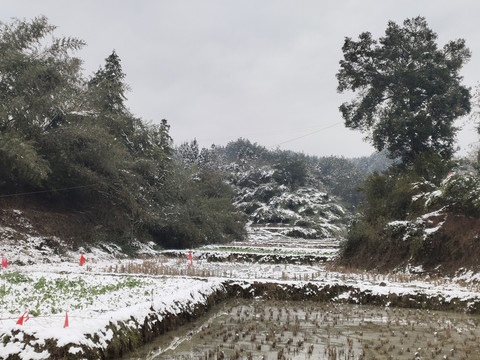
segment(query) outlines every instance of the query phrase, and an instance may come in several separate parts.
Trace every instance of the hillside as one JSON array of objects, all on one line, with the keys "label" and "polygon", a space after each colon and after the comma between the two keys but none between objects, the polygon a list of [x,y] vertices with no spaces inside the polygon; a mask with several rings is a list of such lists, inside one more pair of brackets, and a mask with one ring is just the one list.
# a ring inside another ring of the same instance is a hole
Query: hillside
[{"label": "hillside", "polygon": [[252,167],[246,170],[242,170],[232,166],[231,173],[229,180],[233,186],[235,194],[235,206],[247,214],[250,222],[254,226],[263,226],[287,236],[305,238],[319,238],[334,237],[341,229],[347,215],[346,210],[340,205],[336,199],[313,185],[307,185],[296,187],[292,187],[277,182],[278,170],[266,165],[258,168]]},{"label": "hillside", "polygon": [[347,159],[340,157],[317,157],[289,151],[269,150],[262,146],[242,138],[229,143],[224,147],[213,146],[209,149],[200,149],[197,142],[184,143],[176,149],[176,155],[187,168],[200,174],[211,171],[220,172],[227,183],[233,188],[233,204],[246,215],[249,226],[265,228],[264,230],[286,236],[308,239],[337,237],[342,235],[354,209],[361,201],[362,195],[358,188],[372,169],[385,169],[390,163],[383,154],[376,154],[369,157],[354,159]]},{"label": "hillside", "polygon": [[[271,151],[242,138],[223,147],[198,150],[195,143],[185,144],[173,149],[169,174],[170,180],[163,183],[164,192],[170,191],[169,197],[184,198],[179,205],[179,200],[155,205],[155,211],[162,211],[155,216],[164,229],[157,227],[154,233],[139,230],[147,226],[133,221],[125,223],[120,220],[126,217],[122,208],[106,206],[111,209],[108,216],[97,216],[99,209],[94,210],[85,199],[83,207],[79,207],[77,202],[68,203],[62,199],[68,196],[68,191],[59,198],[47,192],[4,197],[0,198],[1,226],[5,229],[17,229],[17,238],[19,233],[33,234],[56,246],[67,246],[74,249],[99,244],[116,244],[125,253],[136,254],[140,243],[155,242],[159,247],[180,248],[204,244],[226,242],[230,239],[240,240],[238,227],[230,235],[227,230],[233,226],[217,214],[231,206],[249,227],[255,227],[276,235],[307,239],[329,238],[343,236],[353,208],[358,204],[360,193],[354,189],[367,174],[367,170],[359,170],[362,164],[371,163],[371,158],[351,160],[333,157],[317,158],[291,152]],[[28,228],[22,228],[16,214],[21,214],[28,223]],[[178,220],[165,216],[170,212],[177,212]],[[214,201],[221,201],[222,207],[216,210]],[[204,205],[209,200],[210,205]]]},{"label": "hillside", "polygon": [[[132,244],[154,242],[163,248],[185,248],[244,239],[246,221],[257,224],[281,224],[290,226],[289,234],[308,237],[333,236],[338,230],[346,209],[351,210],[362,200],[356,189],[364,177],[362,170],[350,161],[333,157],[317,158],[286,151],[271,151],[242,139],[231,143],[225,147],[199,150],[195,142],[174,148],[167,119],[157,119],[147,122],[133,114],[127,106],[128,86],[120,57],[113,50],[94,74],[83,74],[82,59],[75,54],[86,44],[80,39],[58,36],[46,17],[41,16],[32,20],[13,20],[11,24],[0,24],[0,44],[5,51],[0,53],[0,92],[2,98],[2,112],[0,116],[0,209],[10,213],[17,209],[28,216],[35,230],[47,236],[58,236],[74,246],[112,242],[122,247],[125,252],[133,251]],[[1,225],[10,226],[8,215]],[[255,186],[257,172],[262,178]]]},{"label": "hillside", "polygon": [[[344,250],[337,263],[344,265],[385,271],[415,267],[426,271],[453,274],[459,270],[479,272],[480,268],[478,257],[480,250],[480,180],[476,171],[470,170],[450,174],[438,185],[425,181],[410,184],[403,205],[408,210],[403,217],[399,216],[395,219],[387,216],[377,221],[377,227],[368,225],[364,220],[368,215],[362,214],[351,228]],[[399,204],[390,203],[392,209]]]}]

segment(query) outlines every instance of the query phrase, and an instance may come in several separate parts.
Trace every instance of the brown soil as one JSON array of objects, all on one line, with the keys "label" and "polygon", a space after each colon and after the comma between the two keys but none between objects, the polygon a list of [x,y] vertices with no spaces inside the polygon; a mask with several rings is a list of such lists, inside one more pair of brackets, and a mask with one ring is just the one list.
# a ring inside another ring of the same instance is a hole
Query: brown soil
[{"label": "brown soil", "polygon": [[[63,241],[66,245],[75,248],[79,245],[95,241],[95,231],[102,230],[103,226],[95,221],[95,219],[88,211],[72,210],[59,204],[53,205],[50,203],[46,204],[39,199],[33,201],[24,199],[22,197],[0,198],[0,225],[6,227],[12,228],[22,233],[47,237],[57,237]],[[20,215],[17,210],[21,212]]]},{"label": "brown soil", "polygon": [[375,269],[386,272],[409,265],[422,265],[426,271],[437,272],[444,274],[452,274],[462,268],[480,271],[480,219],[461,215],[450,214],[436,218],[433,227],[442,221],[444,222],[440,229],[429,235],[426,240],[416,239],[404,241],[396,239],[392,239],[386,234],[381,238],[373,242],[364,241],[358,243],[354,249],[349,249],[348,253],[343,252],[337,260],[338,265],[355,268],[368,269]]},{"label": "brown soil", "polygon": [[463,267],[469,269],[480,270],[480,219],[468,217],[461,215],[448,215],[441,229],[433,236],[424,260],[425,268],[432,268],[441,265],[446,272],[453,272]]}]

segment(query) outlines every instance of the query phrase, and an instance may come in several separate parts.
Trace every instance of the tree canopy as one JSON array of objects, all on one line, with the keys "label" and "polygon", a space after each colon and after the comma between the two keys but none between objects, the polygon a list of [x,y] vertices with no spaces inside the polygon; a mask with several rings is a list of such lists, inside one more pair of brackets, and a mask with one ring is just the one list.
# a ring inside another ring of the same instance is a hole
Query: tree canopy
[{"label": "tree canopy", "polygon": [[126,106],[126,94],[128,90],[120,58],[114,50],[98,71],[88,78],[81,73],[82,60],[71,55],[85,45],[82,40],[55,36],[55,26],[49,24],[46,17],[39,17],[29,21],[14,20],[11,24],[0,23],[0,196],[5,197],[20,193],[42,194],[34,197],[50,207],[61,206],[63,210],[95,219],[93,229],[85,229],[82,240],[110,240],[127,246],[136,240],[153,240],[162,245],[171,247],[190,246],[208,242],[226,241],[230,238],[240,239],[243,235],[244,221],[233,207],[231,191],[219,175],[211,171],[200,176],[190,169],[182,169],[173,155],[172,140],[169,134],[170,124],[164,119],[152,125],[134,116]]},{"label": "tree canopy", "polygon": [[470,91],[461,82],[460,69],[470,58],[470,52],[463,39],[451,40],[440,49],[437,44],[437,34],[432,31],[423,17],[404,20],[403,27],[390,20],[383,37],[375,40],[370,32],[361,33],[357,41],[347,37],[342,48],[343,56],[337,76],[339,93],[350,90],[357,94],[354,99],[341,105],[340,110],[347,127],[365,132],[369,140],[377,150],[387,150],[391,158],[400,158],[403,164],[412,164],[418,155],[429,153],[438,155],[443,159],[449,159],[453,156],[455,136],[457,131],[453,120],[470,112]]}]

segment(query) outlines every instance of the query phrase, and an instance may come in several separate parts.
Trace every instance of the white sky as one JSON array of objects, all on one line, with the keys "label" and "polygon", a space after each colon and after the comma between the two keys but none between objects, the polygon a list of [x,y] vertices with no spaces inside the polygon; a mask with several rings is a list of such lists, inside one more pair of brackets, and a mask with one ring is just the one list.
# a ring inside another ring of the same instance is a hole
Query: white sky
[{"label": "white sky", "polygon": [[[104,64],[104,60],[114,49],[120,57],[132,92],[127,93],[129,110],[146,121],[157,122],[166,117],[171,126],[171,133],[176,145],[196,138],[202,146],[219,145],[244,137],[269,148],[289,149],[319,156],[338,155],[349,157],[369,155],[375,150],[362,140],[363,134],[345,128],[338,107],[346,97],[336,92],[338,63],[342,56],[341,49],[345,35],[355,38],[363,31],[371,31],[375,38],[382,36],[389,20],[397,22],[420,15],[426,17],[430,27],[439,35],[439,46],[452,39],[464,38],[472,52],[472,60],[463,68],[464,84],[473,88],[480,81],[480,32],[478,26],[480,2],[476,0],[340,0],[334,1],[272,0],[0,0],[0,21],[9,22],[11,18],[29,19],[44,14],[57,28],[56,35],[77,37],[86,41],[87,46],[76,55],[84,60],[85,74],[90,75]],[[463,120],[458,123],[465,127],[458,138],[462,153],[466,153],[479,138],[472,123]]]}]

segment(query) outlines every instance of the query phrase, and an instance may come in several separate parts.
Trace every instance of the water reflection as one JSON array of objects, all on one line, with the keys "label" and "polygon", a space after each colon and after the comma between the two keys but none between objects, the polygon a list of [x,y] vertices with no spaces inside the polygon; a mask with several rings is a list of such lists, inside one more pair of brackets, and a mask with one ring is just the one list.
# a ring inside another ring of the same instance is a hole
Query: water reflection
[{"label": "water reflection", "polygon": [[432,359],[469,359],[480,358],[480,343],[479,317],[464,314],[423,310],[375,307],[327,303],[284,301],[247,300],[235,299],[218,306],[202,318],[162,336],[125,359],[262,359],[362,359],[367,358],[386,359],[390,358],[399,359],[425,358]]}]

